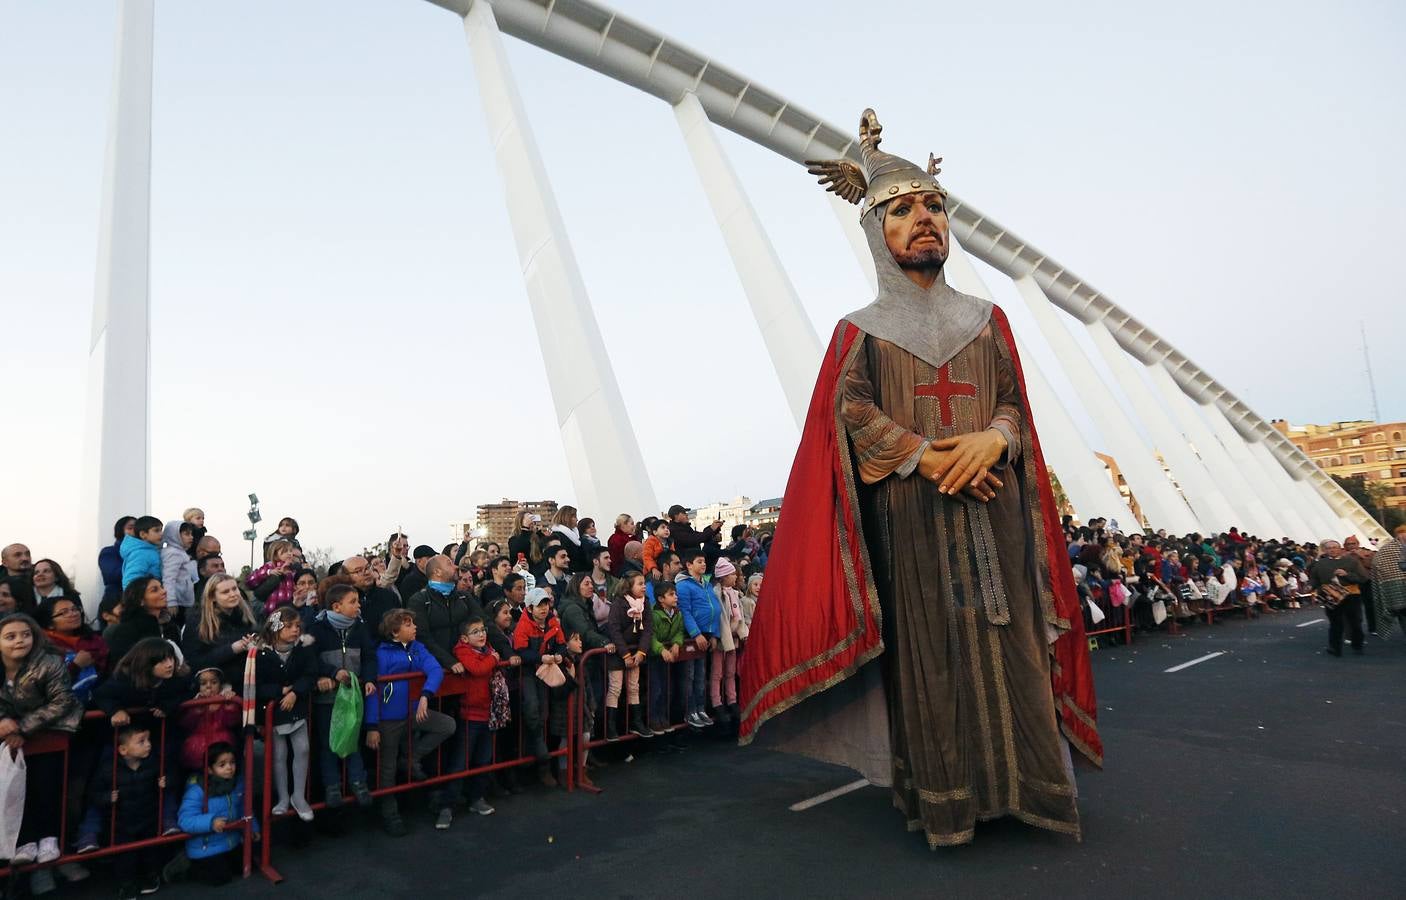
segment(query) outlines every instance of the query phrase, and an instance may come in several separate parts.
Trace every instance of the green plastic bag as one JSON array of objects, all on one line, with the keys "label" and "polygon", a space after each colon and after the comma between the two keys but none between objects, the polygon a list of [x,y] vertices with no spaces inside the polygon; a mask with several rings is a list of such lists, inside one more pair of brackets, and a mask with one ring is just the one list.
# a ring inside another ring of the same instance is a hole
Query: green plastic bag
[{"label": "green plastic bag", "polygon": [[339,685],[335,696],[330,726],[329,743],[331,751],[339,757],[344,758],[358,751],[363,713],[363,700],[359,682],[355,674],[350,673],[348,682]]}]

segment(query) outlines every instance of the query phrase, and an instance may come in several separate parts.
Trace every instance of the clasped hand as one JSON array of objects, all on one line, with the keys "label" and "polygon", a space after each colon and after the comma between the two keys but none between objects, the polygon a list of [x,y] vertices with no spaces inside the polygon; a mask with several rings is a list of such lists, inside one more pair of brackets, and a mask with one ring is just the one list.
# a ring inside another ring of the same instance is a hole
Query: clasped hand
[{"label": "clasped hand", "polygon": [[951,495],[961,492],[972,498],[984,503],[994,499],[997,490],[1003,487],[1003,483],[989,469],[999,460],[1007,445],[1005,438],[998,430],[987,430],[932,441],[920,458],[918,471],[924,479],[938,484],[940,493]]}]

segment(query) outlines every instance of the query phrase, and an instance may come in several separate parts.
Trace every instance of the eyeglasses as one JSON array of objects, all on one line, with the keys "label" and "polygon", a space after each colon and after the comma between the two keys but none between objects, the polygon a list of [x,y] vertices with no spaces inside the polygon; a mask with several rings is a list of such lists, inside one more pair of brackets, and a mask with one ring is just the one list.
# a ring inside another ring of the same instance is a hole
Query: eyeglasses
[{"label": "eyeglasses", "polygon": [[471,636],[476,635],[482,635],[486,634],[486,629],[482,628],[472,628],[467,631],[467,634]]},{"label": "eyeglasses", "polygon": [[79,611],[75,606],[54,611],[52,615],[56,617],[60,616],[79,615]]}]

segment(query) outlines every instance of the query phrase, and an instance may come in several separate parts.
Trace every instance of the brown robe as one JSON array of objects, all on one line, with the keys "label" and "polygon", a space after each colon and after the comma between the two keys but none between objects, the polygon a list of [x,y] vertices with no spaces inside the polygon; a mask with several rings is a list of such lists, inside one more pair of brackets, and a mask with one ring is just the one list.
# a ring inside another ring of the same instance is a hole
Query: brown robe
[{"label": "brown robe", "polygon": [[[1039,589],[1034,561],[1026,553],[1031,508],[1040,501],[1032,483],[1019,483],[1012,468],[1022,465],[1020,393],[1005,344],[989,326],[939,370],[890,342],[865,335],[865,346],[844,376],[842,416],[856,461],[864,526],[883,614],[885,654],[880,658],[887,704],[894,798],[912,830],[923,829],[932,847],[970,842],[976,821],[1007,815],[1062,833],[1080,834],[1075,790],[1051,692],[1049,611]],[[995,472],[1006,485],[989,504],[943,495],[914,471],[927,440],[990,428],[1001,430],[1011,444]]]}]

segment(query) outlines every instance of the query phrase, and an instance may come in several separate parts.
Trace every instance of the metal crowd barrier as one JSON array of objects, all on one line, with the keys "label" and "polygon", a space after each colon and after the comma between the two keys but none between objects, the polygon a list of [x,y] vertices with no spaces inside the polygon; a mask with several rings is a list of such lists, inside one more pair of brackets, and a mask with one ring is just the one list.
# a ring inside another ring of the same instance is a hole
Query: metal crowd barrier
[{"label": "metal crowd barrier", "polygon": [[[517,670],[519,704],[508,727],[517,729],[519,756],[505,760],[496,759],[498,741],[494,742],[495,758],[487,765],[470,769],[467,740],[463,742],[464,757],[461,771],[445,772],[446,747],[454,741],[446,739],[437,752],[435,774],[421,780],[407,779],[406,783],[383,785],[379,782],[380,747],[375,751],[373,772],[370,765],[367,773],[373,799],[423,788],[431,788],[480,775],[539,762],[535,756],[525,754],[527,729],[533,725],[522,720],[520,699],[523,679],[535,676],[526,665],[514,667],[500,661],[499,670],[507,670],[507,678],[513,678],[513,668]],[[261,816],[266,825],[261,849],[260,871],[276,884],[284,879],[272,862],[273,822],[296,815],[292,810],[278,817],[272,813],[273,797],[272,783],[273,755],[266,745]],[[407,703],[407,718],[413,721],[413,708],[418,703],[425,680],[424,673],[410,672],[377,678],[377,685],[403,681],[410,683],[410,693]],[[445,699],[462,696],[467,692],[468,678],[446,671],[440,689],[434,696],[434,706],[442,712]],[[574,749],[570,740],[565,740],[559,749],[548,752],[548,761],[566,758],[566,790],[574,790],[574,769],[571,760]],[[413,771],[415,726],[410,720],[407,724],[407,772]],[[272,736],[275,701],[270,701],[264,713],[263,734]],[[312,782],[317,764],[315,754],[331,752],[327,747],[313,746],[309,765],[309,786]],[[543,729],[550,715],[550,696],[542,708],[542,721],[534,724]],[[341,764],[345,803],[353,803],[346,782],[346,763]],[[574,719],[574,696],[568,699],[567,721]],[[327,809],[325,802],[310,802],[314,811]],[[312,727],[311,696],[309,698],[308,723]],[[462,727],[456,713],[456,736]],[[316,742],[315,731],[310,733],[310,740]]]},{"label": "metal crowd barrier", "polygon": [[[603,789],[581,782],[589,750],[615,744],[644,739],[629,730],[629,703],[622,704],[623,712],[618,738],[608,740],[600,730],[591,730],[591,739],[585,740],[587,705],[579,701],[587,687],[590,670],[594,668],[601,673],[601,690],[597,696],[597,714],[604,712],[605,683],[608,678],[603,659],[610,654],[603,647],[584,652],[576,664],[576,678],[579,689],[572,695],[577,698],[575,723],[572,738],[578,749],[572,761],[577,770],[575,781],[582,790],[597,794]],[[674,721],[671,710],[674,693],[673,676],[677,663],[670,664],[664,669],[667,680],[664,696],[664,709],[662,715],[655,716],[656,710],[652,709],[653,693],[649,684],[650,673],[647,659],[640,680],[640,695],[646,723],[663,721],[668,723],[667,732],[686,730],[689,726],[682,721]],[[709,651],[700,651],[691,642],[683,645],[683,657],[678,662],[708,659]],[[594,667],[587,665],[593,659],[600,659],[603,664]],[[622,697],[626,696],[626,688],[622,685]],[[686,696],[682,705],[686,708]]]},{"label": "metal crowd barrier", "polygon": [[[157,829],[153,837],[120,843],[116,839],[117,804],[113,804],[108,823],[108,845],[87,853],[62,852],[58,858],[49,862],[0,866],[0,879],[68,863],[80,863],[151,847],[183,843],[193,836],[182,832],[163,836],[162,831],[177,824],[163,822],[166,793],[173,790],[183,794],[183,783],[172,784],[168,781],[165,787],[157,786]],[[51,753],[63,753],[63,774],[60,789],[60,828],[57,837],[61,848],[69,845],[68,798],[72,761],[71,746],[77,735],[49,730],[27,739],[23,748],[26,758]],[[245,784],[243,818],[226,824],[226,828],[242,829],[243,876],[247,877],[252,869],[253,778],[254,738],[251,733],[242,737],[243,759],[241,775]],[[153,721],[153,752],[159,754],[159,777],[165,778],[168,772],[167,756],[179,754],[179,748],[168,744],[168,723],[171,717],[153,717],[144,709],[127,710],[130,716],[148,718]],[[97,709],[85,713],[83,724],[95,723],[99,734],[105,732],[103,750],[113,742],[106,715]],[[237,710],[241,708],[241,700],[232,698],[214,697],[192,699],[181,704],[182,710],[217,704],[228,705]],[[119,757],[113,745],[111,764],[114,785]],[[208,777],[208,760],[200,775],[202,782]],[[42,785],[26,784],[26,790],[44,789]],[[235,744],[239,748],[241,739],[236,735]]]}]

